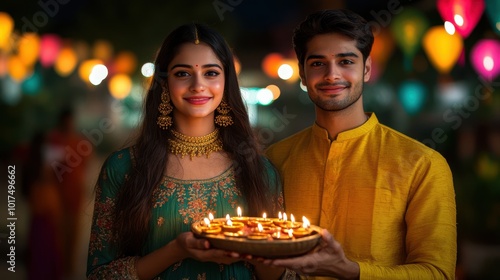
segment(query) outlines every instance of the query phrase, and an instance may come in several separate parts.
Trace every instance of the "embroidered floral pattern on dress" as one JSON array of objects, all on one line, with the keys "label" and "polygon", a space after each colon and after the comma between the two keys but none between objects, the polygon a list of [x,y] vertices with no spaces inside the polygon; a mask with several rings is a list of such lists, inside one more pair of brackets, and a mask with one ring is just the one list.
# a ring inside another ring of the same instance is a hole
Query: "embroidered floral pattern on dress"
[{"label": "embroidered floral pattern on dress", "polygon": [[182,264],[182,261],[180,261],[176,263],[172,266],[172,271],[174,271],[178,269]]},{"label": "embroidered floral pattern on dress", "polygon": [[240,191],[236,188],[234,174],[230,168],[222,174],[209,180],[199,180],[183,181],[168,177],[165,177],[164,183],[155,189],[153,196],[154,208],[162,207],[165,203],[171,199],[176,200],[179,206],[178,211],[182,218],[184,224],[189,224],[193,221],[200,220],[204,218],[209,211],[216,215],[215,210],[218,198],[221,194],[230,204],[232,208],[236,208],[238,203],[238,199],[241,195]]},{"label": "embroidered floral pattern on dress", "polygon": [[139,280],[135,267],[135,263],[138,257],[125,257],[113,261],[106,266],[102,266],[98,267],[90,273],[87,279],[90,280],[99,280],[103,279],[110,280]]},{"label": "embroidered floral pattern on dress", "polygon": [[[96,201],[94,207],[97,211],[98,215],[93,217],[93,224],[97,226],[92,227],[89,245],[89,254],[93,254],[97,250],[102,251],[105,245],[113,241],[112,234],[113,217],[112,214],[114,211],[115,203],[114,199],[106,198],[104,202]],[[97,185],[96,196],[99,197],[101,196],[102,190],[99,185]]]},{"label": "embroidered floral pattern on dress", "polygon": [[164,187],[159,187],[154,190],[153,197],[154,204],[153,207],[155,208],[162,207],[168,200],[168,198],[172,196],[176,190],[177,186],[172,182],[166,182],[166,186]]}]

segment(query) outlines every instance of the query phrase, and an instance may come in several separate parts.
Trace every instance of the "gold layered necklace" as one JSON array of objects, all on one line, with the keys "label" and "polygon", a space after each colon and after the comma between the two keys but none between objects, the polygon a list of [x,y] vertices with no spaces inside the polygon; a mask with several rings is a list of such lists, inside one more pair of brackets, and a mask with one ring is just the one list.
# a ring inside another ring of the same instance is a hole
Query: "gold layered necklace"
[{"label": "gold layered necklace", "polygon": [[194,137],[185,135],[175,130],[171,129],[172,138],[168,139],[170,146],[170,152],[175,155],[180,155],[182,159],[184,156],[189,155],[190,159],[204,155],[208,158],[210,153],[220,151],[222,150],[222,142],[219,138],[219,130],[215,129],[214,131],[207,135],[199,137]]}]

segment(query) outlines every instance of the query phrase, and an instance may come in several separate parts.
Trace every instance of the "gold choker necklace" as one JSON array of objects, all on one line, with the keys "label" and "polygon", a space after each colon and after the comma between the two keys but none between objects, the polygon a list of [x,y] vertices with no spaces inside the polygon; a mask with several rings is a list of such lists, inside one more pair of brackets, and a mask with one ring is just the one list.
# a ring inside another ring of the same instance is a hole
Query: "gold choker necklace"
[{"label": "gold choker necklace", "polygon": [[211,133],[207,135],[199,137],[195,137],[187,136],[175,130],[171,129],[172,138],[168,139],[170,146],[170,152],[175,155],[180,155],[182,159],[185,156],[189,154],[191,160],[194,156],[198,157],[204,155],[208,158],[210,153],[220,151],[222,150],[222,142],[219,138],[219,131],[220,130],[216,129]]}]

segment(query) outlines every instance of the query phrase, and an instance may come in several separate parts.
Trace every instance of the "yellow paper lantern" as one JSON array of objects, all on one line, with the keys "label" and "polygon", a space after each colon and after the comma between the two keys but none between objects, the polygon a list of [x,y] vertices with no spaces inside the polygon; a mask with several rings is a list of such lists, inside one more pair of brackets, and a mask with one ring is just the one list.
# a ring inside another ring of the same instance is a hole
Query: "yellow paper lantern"
[{"label": "yellow paper lantern", "polygon": [[19,57],[23,62],[27,66],[33,66],[37,60],[39,56],[40,46],[40,37],[35,33],[26,33],[20,38],[18,46],[18,53]]},{"label": "yellow paper lantern", "polygon": [[70,46],[67,46],[62,48],[56,60],[54,65],[54,69],[59,75],[64,77],[67,76],[72,73],[75,68],[78,61],[78,60],[77,56],[75,52]]},{"label": "yellow paper lantern", "polygon": [[430,61],[433,65],[440,73],[445,74],[449,73],[460,57],[463,47],[463,38],[457,33],[450,35],[441,24],[440,26],[435,26],[429,29],[424,36],[423,41],[423,47]]},{"label": "yellow paper lantern", "polygon": [[0,49],[4,49],[8,46],[10,36],[14,27],[14,22],[12,18],[8,13],[4,12],[0,12]]},{"label": "yellow paper lantern", "polygon": [[17,82],[21,82],[24,80],[28,73],[28,69],[26,65],[23,62],[17,55],[14,55],[9,57],[7,65],[8,71],[9,74],[12,79]]},{"label": "yellow paper lantern", "polygon": [[132,83],[131,79],[128,75],[122,74],[117,74],[110,79],[108,86],[111,95],[117,99],[123,99],[128,96],[132,88]]}]

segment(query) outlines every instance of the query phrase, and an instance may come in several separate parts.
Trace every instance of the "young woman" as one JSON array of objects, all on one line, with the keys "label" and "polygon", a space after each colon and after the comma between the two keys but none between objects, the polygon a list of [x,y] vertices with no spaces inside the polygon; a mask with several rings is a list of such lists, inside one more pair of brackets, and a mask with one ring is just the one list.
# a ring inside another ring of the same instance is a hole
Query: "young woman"
[{"label": "young woman", "polygon": [[225,251],[210,248],[209,241],[195,238],[190,231],[191,224],[207,217],[210,212],[217,217],[223,217],[227,214],[236,215],[236,207],[241,206],[249,216],[261,216],[263,212],[276,213],[283,210],[283,197],[279,178],[274,168],[262,155],[252,131],[239,88],[232,53],[222,36],[204,25],[191,24],[178,27],[166,38],[157,54],[155,74],[147,92],[142,127],[134,145],[113,153],[105,162],[97,182],[95,206],[89,250],[87,275],[89,279],[209,279],[278,279],[284,269],[267,267],[253,261],[254,265],[228,256]]}]

